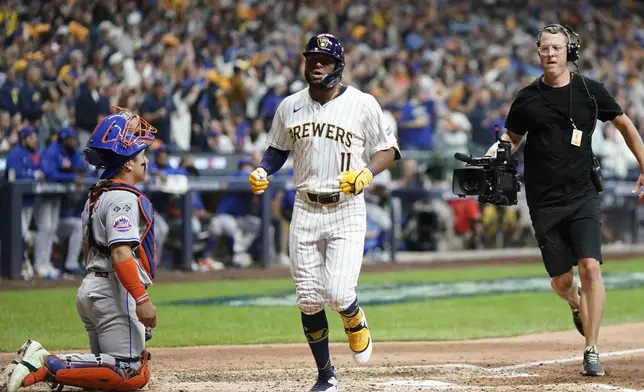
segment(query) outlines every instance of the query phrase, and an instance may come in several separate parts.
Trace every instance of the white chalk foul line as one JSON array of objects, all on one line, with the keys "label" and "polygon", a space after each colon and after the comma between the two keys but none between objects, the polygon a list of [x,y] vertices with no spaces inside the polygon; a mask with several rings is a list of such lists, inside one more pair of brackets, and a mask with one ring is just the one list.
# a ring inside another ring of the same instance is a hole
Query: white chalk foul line
[{"label": "white chalk foul line", "polygon": [[618,387],[606,384],[597,383],[593,383],[589,386],[600,389],[605,390],[620,392],[643,392],[640,390],[632,389],[620,387]]},{"label": "white chalk foul line", "polygon": [[452,383],[434,380],[425,380],[421,381],[413,380],[394,380],[386,382],[380,383],[379,385],[404,386],[421,387],[442,388],[450,386],[456,386],[456,384]]},{"label": "white chalk foul line", "polygon": [[[574,362],[583,361],[583,355],[575,357],[551,360],[541,361],[536,361],[532,362],[513,365],[499,367],[486,369],[493,372],[514,370],[533,367],[542,365],[563,364]],[[637,354],[644,353],[644,348],[637,349],[627,350],[621,351],[600,353],[600,358],[615,357],[631,355]]]},{"label": "white chalk foul line", "polygon": [[[512,365],[501,366],[493,368],[489,368],[468,364],[453,363],[449,364],[417,365],[383,366],[372,366],[350,367],[345,370],[351,371],[372,371],[377,369],[388,370],[420,370],[439,369],[443,368],[450,369],[457,369],[472,370],[486,372],[502,372],[527,368],[543,365],[565,364],[574,362],[583,361],[583,356],[572,357],[549,360],[537,361]],[[644,353],[644,348],[610,352],[600,352],[600,358],[616,357],[640,354]],[[533,375],[527,373],[515,373],[514,377],[528,377]]]}]

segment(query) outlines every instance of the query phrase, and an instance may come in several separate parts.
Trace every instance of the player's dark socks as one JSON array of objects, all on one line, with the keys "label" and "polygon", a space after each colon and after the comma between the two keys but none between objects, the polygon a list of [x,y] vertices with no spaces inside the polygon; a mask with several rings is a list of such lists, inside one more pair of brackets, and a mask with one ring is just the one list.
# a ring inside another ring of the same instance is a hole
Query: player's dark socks
[{"label": "player's dark socks", "polygon": [[324,310],[323,310],[313,315],[307,315],[302,312],[301,317],[304,333],[316,363],[319,372],[324,373],[332,371],[332,367],[330,359],[329,342],[328,336],[329,330],[326,315]]},{"label": "player's dark socks", "polygon": [[359,305],[358,304],[358,299],[356,298],[350,306],[346,309],[340,312],[341,315],[345,318],[351,318],[357,315],[360,309]]}]

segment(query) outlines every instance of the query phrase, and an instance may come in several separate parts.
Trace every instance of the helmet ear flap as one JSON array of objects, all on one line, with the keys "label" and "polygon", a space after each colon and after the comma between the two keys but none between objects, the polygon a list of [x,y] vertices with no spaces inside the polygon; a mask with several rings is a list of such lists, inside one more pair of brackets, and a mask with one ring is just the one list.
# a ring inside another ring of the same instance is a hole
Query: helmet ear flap
[{"label": "helmet ear flap", "polygon": [[98,151],[94,149],[90,148],[86,148],[84,151],[85,158],[88,163],[98,168],[104,167],[105,165],[102,154]]}]

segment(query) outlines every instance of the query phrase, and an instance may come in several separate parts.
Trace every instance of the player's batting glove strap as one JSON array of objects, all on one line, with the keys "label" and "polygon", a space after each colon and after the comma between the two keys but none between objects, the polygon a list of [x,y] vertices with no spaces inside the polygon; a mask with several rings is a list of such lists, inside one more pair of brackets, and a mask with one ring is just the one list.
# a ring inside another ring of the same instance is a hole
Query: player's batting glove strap
[{"label": "player's batting glove strap", "polygon": [[269,182],[267,178],[268,176],[266,171],[262,168],[256,168],[249,176],[249,181],[251,188],[252,192],[257,195],[264,193],[268,186]]},{"label": "player's batting glove strap", "polygon": [[342,172],[340,175],[340,187],[343,193],[347,195],[358,195],[363,192],[366,187],[372,183],[373,179],[373,171],[368,167],[364,167],[361,171],[357,172],[353,171]]}]

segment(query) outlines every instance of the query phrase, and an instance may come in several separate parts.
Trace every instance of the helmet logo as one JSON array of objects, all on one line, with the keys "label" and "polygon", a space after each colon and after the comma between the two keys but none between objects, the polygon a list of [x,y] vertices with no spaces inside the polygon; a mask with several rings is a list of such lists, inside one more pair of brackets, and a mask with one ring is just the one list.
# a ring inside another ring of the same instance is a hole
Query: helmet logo
[{"label": "helmet logo", "polygon": [[327,48],[330,44],[330,41],[327,37],[323,36],[322,36],[317,39],[317,44],[319,48],[323,49]]}]

